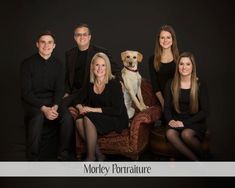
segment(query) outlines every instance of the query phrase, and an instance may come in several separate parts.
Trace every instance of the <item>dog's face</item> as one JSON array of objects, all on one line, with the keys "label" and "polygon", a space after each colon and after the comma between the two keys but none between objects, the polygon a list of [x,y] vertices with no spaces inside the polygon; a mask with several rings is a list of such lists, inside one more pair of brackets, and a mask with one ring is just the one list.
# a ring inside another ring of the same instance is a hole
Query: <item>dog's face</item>
[{"label": "dog's face", "polygon": [[142,61],[143,57],[143,55],[137,51],[131,51],[129,50],[121,53],[121,58],[123,62],[124,66],[134,70],[135,69],[137,69],[138,63]]}]

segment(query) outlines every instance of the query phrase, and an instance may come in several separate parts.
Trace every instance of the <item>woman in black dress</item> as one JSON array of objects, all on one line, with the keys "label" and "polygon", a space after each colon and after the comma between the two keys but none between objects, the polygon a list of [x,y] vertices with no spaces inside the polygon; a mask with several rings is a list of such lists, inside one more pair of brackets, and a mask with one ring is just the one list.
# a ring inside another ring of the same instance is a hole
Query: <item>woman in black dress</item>
[{"label": "woman in black dress", "polygon": [[123,128],[127,128],[129,123],[128,118],[127,111],[124,102],[123,94],[120,82],[114,78],[111,72],[111,68],[109,59],[107,55],[102,52],[95,54],[91,62],[90,73],[90,82],[87,88],[86,94],[84,99],[78,104],[76,106],[80,113],[79,117],[76,121],[77,130],[86,143],[87,145],[87,156],[86,160],[91,161],[104,159],[104,155],[101,153],[97,144],[97,134],[104,134],[112,131],[121,132]]},{"label": "woman in black dress", "polygon": [[176,64],[175,64],[179,55],[177,44],[177,41],[174,29],[170,26],[169,25],[165,25],[160,28],[160,30],[158,34],[157,33],[155,48],[154,56],[151,56],[149,60],[149,67],[150,77],[154,92],[156,95],[162,107],[163,110],[164,108],[164,94],[165,86],[168,80],[173,78],[175,71]]},{"label": "woman in black dress", "polygon": [[166,86],[165,95],[165,108],[164,112],[167,126],[166,136],[170,143],[190,160],[199,160],[202,153],[200,141],[203,137],[205,133],[206,129],[205,121],[207,115],[208,107],[207,100],[208,102],[207,93],[205,86],[197,76],[196,71],[196,66],[194,58],[192,53],[188,52],[184,52],[179,56],[175,73],[173,80],[169,80]]}]

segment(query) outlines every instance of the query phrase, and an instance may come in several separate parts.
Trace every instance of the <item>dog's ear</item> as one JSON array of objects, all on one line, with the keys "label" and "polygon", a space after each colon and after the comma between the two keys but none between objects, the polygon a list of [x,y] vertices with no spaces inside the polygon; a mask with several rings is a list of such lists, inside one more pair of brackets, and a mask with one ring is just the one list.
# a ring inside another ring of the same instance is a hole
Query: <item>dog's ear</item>
[{"label": "dog's ear", "polygon": [[143,57],[143,55],[142,54],[138,52],[137,57],[137,61],[140,62],[142,61]]},{"label": "dog's ear", "polygon": [[121,57],[122,61],[124,61],[126,56],[126,51],[125,51],[121,53]]}]

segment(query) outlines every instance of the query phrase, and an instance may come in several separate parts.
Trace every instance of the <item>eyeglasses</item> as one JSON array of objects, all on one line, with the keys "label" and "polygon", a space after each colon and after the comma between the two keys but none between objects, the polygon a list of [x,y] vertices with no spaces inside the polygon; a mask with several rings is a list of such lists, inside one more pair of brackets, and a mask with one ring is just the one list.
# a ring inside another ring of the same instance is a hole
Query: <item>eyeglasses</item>
[{"label": "eyeglasses", "polygon": [[82,37],[80,36],[86,37],[90,34],[87,33],[75,33],[75,35],[74,33],[75,37]]}]

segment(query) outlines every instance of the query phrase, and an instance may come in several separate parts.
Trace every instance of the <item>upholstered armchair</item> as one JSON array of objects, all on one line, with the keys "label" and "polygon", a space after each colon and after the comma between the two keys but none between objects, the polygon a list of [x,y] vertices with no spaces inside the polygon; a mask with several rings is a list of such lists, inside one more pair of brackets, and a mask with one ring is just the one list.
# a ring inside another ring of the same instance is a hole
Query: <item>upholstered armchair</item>
[{"label": "upholstered armchair", "polygon": [[[103,154],[114,154],[123,155],[137,161],[141,153],[149,144],[149,140],[150,130],[156,120],[160,118],[161,114],[161,108],[152,90],[151,83],[147,80],[143,79],[141,86],[142,93],[145,104],[150,107],[146,110],[141,112],[136,109],[136,112],[132,120],[130,120],[130,127],[123,130],[120,134],[115,132],[114,131],[104,135],[98,135],[98,144]],[[80,158],[82,154],[86,152],[86,147],[76,130],[76,149],[77,157]]]}]

